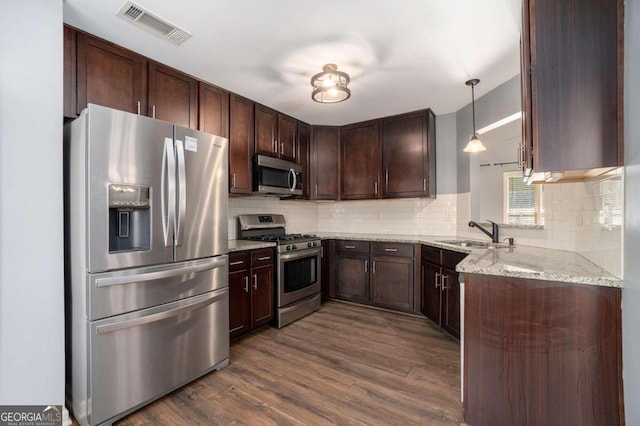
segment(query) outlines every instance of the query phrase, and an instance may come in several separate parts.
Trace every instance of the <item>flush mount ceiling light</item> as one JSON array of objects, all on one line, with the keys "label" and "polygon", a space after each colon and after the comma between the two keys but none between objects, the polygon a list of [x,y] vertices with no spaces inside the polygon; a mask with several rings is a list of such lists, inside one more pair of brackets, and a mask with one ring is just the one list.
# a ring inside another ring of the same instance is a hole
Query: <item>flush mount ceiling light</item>
[{"label": "flush mount ceiling light", "polygon": [[350,77],[347,73],[337,70],[337,65],[333,64],[327,64],[323,66],[323,72],[314,75],[311,79],[311,85],[313,86],[312,99],[317,102],[322,103],[335,103],[343,101],[347,99],[351,96],[351,92],[347,87],[350,81]]},{"label": "flush mount ceiling light", "polygon": [[466,81],[465,85],[471,86],[472,92],[472,108],[473,130],[473,134],[470,139],[467,145],[463,150],[463,151],[468,153],[481,152],[486,150],[486,147],[482,143],[478,137],[476,132],[475,117],[475,108],[474,87],[481,81],[478,79],[473,79]]}]

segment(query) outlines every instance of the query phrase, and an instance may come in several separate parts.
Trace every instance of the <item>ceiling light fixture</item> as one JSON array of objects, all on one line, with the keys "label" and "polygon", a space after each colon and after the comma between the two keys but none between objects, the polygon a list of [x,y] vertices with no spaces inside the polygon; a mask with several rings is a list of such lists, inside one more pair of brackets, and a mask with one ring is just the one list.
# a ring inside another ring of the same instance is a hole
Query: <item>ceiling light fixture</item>
[{"label": "ceiling light fixture", "polygon": [[322,103],[335,103],[343,101],[347,99],[351,96],[351,91],[347,87],[350,81],[350,77],[347,73],[337,70],[337,65],[333,64],[327,64],[323,66],[323,71],[314,75],[311,79],[311,85],[313,86],[312,99],[317,102]]},{"label": "ceiling light fixture", "polygon": [[471,86],[472,92],[472,106],[473,128],[473,134],[470,139],[467,145],[462,151],[469,153],[481,152],[486,150],[486,147],[482,143],[478,137],[476,132],[475,117],[475,106],[474,87],[481,81],[478,79],[473,79],[466,81],[465,85]]}]

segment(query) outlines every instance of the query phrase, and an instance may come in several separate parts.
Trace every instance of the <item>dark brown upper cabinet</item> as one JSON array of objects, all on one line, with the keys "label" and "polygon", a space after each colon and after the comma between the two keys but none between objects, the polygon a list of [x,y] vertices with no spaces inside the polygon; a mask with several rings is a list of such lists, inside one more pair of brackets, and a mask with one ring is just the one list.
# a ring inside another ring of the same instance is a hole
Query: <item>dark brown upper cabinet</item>
[{"label": "dark brown upper cabinet", "polygon": [[339,163],[339,154],[340,128],[333,126],[312,126],[311,133],[310,168],[309,166],[310,178],[309,192],[310,199],[317,200],[338,200]]},{"label": "dark brown upper cabinet", "polygon": [[522,55],[522,93],[524,117],[523,128],[525,173],[561,171],[614,167],[623,164],[622,94],[623,0],[524,0],[523,8]]},{"label": "dark brown upper cabinet", "polygon": [[198,98],[199,102],[198,113],[199,120],[198,127],[199,130],[212,134],[228,138],[229,136],[229,92],[218,87],[199,81],[198,86],[199,91]]},{"label": "dark brown upper cabinet", "polygon": [[346,200],[353,199],[366,199],[379,198],[380,141],[380,131],[379,120],[374,120],[341,127],[341,192],[341,198]]},{"label": "dark brown upper cabinet", "polygon": [[431,110],[424,110],[382,119],[382,198],[420,197],[435,197],[436,193],[435,140],[435,116]]},{"label": "dark brown upper cabinet", "polygon": [[63,73],[63,116],[69,118],[73,118],[77,116],[76,107],[76,74],[77,60],[76,31],[66,25],[63,29],[63,57],[64,61],[63,64],[64,68]]},{"label": "dark brown upper cabinet", "polygon": [[152,61],[149,62],[148,116],[186,127],[196,129],[198,122],[197,111],[198,107],[197,96],[197,80],[173,69]]},{"label": "dark brown upper cabinet", "polygon": [[80,32],[78,32],[76,40],[77,46],[77,93],[76,114],[80,113],[89,103],[97,104],[133,113],[145,112],[147,105],[147,60],[142,56],[123,48]]},{"label": "dark brown upper cabinet", "polygon": [[252,194],[252,161],[254,149],[254,103],[247,99],[231,93],[230,98],[230,106],[229,119],[230,123],[229,136],[229,192],[236,194]]},{"label": "dark brown upper cabinet", "polygon": [[311,126],[302,122],[297,122],[297,141],[298,153],[296,156],[297,163],[301,165],[303,172],[303,193],[301,198],[306,199],[310,198],[310,153],[311,145],[310,147]]},{"label": "dark brown upper cabinet", "polygon": [[297,123],[295,119],[291,118],[263,105],[256,104],[255,111],[255,153],[295,161],[296,151],[296,131]]}]

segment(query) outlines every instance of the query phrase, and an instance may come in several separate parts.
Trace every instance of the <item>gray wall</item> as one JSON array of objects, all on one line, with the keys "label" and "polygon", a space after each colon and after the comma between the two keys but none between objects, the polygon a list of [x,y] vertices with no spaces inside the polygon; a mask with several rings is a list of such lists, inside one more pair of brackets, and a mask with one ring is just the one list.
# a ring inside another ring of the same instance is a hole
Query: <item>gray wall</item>
[{"label": "gray wall", "polygon": [[442,115],[436,117],[436,138],[437,142],[436,146],[437,174],[437,194],[453,194],[457,193],[457,153],[456,112]]},{"label": "gray wall", "polygon": [[[521,110],[521,99],[520,76],[517,75],[476,100],[476,130],[481,128],[513,114]],[[470,178],[469,154],[462,152],[473,132],[472,125],[472,112],[471,103],[456,112],[457,146],[457,193],[474,192],[472,187],[474,179]],[[482,84],[482,80],[476,88],[477,90]],[[471,99],[471,92],[469,88],[469,99]]]},{"label": "gray wall", "polygon": [[3,4],[0,20],[0,176],[0,404],[61,405],[64,401],[63,230],[62,165],[62,93],[63,69],[62,0],[29,0]]},{"label": "gray wall", "polygon": [[627,425],[640,425],[640,419],[640,348],[640,264],[637,259],[640,252],[640,123],[640,81],[640,1],[625,1],[625,91],[624,95],[625,103],[625,219],[624,242],[624,284],[622,304],[623,326],[623,371],[626,419]]}]

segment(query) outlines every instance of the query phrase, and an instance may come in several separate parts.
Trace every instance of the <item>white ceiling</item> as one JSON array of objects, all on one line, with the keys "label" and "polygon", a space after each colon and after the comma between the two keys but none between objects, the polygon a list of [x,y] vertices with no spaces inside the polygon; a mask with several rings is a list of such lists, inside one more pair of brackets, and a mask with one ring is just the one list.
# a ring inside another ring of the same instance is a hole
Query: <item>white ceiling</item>
[{"label": "white ceiling", "polygon": [[[339,125],[431,107],[437,115],[453,112],[470,103],[470,88],[463,83],[470,78],[478,78],[482,81],[476,88],[476,98],[481,96],[519,73],[520,0],[322,0],[134,0],[137,4],[193,34],[191,38],[177,46],[116,16],[125,0],[64,0],[64,22],[197,77],[313,124]],[[312,101],[310,79],[326,63],[335,63],[351,76],[351,98],[339,104],[319,104]]]}]

